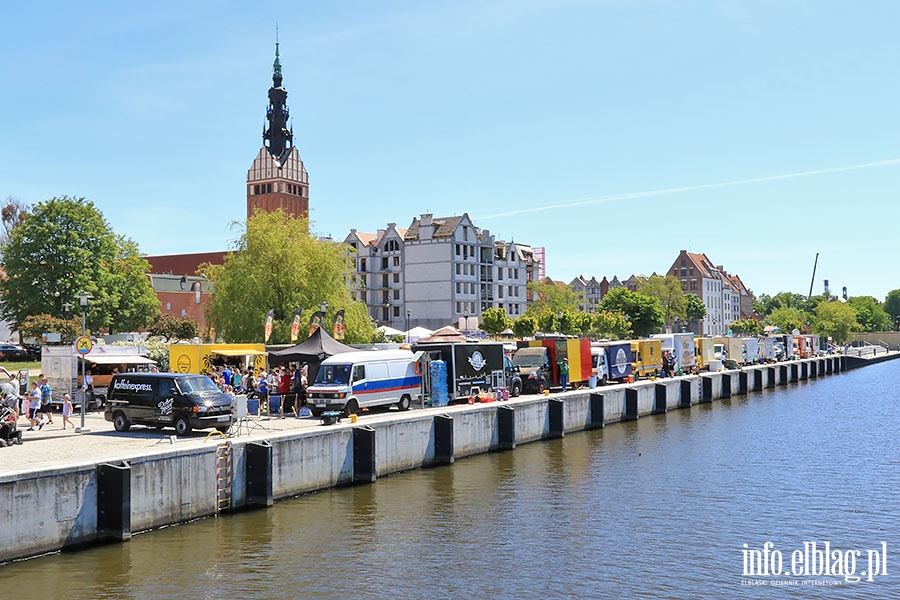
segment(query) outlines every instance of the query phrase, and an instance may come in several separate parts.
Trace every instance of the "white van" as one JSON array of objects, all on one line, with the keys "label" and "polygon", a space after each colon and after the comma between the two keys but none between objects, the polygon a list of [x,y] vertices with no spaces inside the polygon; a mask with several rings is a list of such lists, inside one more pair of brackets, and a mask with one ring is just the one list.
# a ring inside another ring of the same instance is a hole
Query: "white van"
[{"label": "white van", "polygon": [[356,414],[360,408],[396,404],[400,410],[407,410],[414,399],[420,398],[422,379],[418,361],[421,353],[414,354],[407,350],[341,352],[328,358],[321,363],[314,381],[307,389],[308,405],[316,417],[326,411],[340,411],[345,415]]}]

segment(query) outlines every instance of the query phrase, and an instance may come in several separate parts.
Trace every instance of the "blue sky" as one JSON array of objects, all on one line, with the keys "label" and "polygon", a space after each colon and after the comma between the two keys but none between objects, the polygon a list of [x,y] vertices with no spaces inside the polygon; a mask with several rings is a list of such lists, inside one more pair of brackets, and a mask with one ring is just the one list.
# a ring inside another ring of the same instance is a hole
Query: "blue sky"
[{"label": "blue sky", "polygon": [[147,255],[227,249],[237,234],[230,224],[246,215],[246,172],[261,145],[277,22],[296,144],[309,172],[313,230],[342,240],[351,228],[373,232],[393,221],[403,228],[424,211],[443,216],[466,213],[501,239],[547,247],[547,275],[558,278],[664,273],[681,249],[704,253],[759,293],[808,292],[815,255],[820,252],[814,292],[829,278],[833,292],[878,297],[900,286],[897,195],[900,184],[899,2],[812,1],[467,0],[411,2],[361,1],[297,2],[14,3],[4,9],[7,26],[0,41],[4,85],[0,100],[0,198],[12,196],[30,203],[65,194],[89,198],[100,208],[116,232],[132,237]]}]

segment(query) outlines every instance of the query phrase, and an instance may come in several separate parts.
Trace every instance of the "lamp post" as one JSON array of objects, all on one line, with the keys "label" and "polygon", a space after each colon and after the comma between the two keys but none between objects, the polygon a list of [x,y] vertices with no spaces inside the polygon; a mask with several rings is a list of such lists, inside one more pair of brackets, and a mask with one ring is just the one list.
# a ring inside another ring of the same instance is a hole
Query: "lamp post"
[{"label": "lamp post", "polygon": [[[81,424],[80,431],[85,432],[85,419],[87,396],[87,389],[85,375],[85,360],[82,356],[82,388],[81,413]],[[82,337],[86,332],[86,314],[88,307],[88,300],[94,297],[87,292],[83,291],[78,294],[79,304],[81,308],[82,316]]]},{"label": "lamp post", "polygon": [[410,325],[411,309],[407,309],[406,312],[406,343],[409,344],[410,342],[409,329],[410,331]]}]

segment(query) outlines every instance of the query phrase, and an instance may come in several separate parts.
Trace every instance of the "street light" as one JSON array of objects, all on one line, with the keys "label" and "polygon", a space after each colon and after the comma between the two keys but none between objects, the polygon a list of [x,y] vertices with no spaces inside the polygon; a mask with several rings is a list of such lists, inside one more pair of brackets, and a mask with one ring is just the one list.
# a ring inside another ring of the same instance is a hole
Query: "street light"
[{"label": "street light", "polygon": [[[85,360],[82,356],[82,389],[81,412],[81,424],[80,431],[85,432],[85,417],[87,397],[87,390],[85,374]],[[88,300],[93,298],[92,294],[83,291],[78,294],[79,303],[82,313],[82,337],[86,332],[86,314],[88,307]]]},{"label": "street light", "polygon": [[409,334],[410,326],[411,309],[407,309],[406,312],[406,343],[409,344],[410,342]]}]

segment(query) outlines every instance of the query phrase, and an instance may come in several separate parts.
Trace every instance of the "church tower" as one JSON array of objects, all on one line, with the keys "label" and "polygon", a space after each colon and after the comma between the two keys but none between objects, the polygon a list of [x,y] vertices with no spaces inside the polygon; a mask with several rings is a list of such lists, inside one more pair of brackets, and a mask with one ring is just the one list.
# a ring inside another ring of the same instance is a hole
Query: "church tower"
[{"label": "church tower", "polygon": [[259,210],[271,212],[281,208],[285,213],[308,218],[309,200],[308,175],[297,149],[293,144],[293,131],[288,127],[289,111],[286,101],[288,92],[282,86],[282,76],[278,42],[276,42],[275,58],[273,66],[273,85],[268,92],[267,124],[263,130],[263,145],[248,172],[247,181],[247,218]]}]

